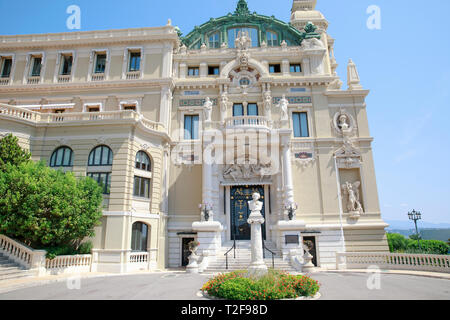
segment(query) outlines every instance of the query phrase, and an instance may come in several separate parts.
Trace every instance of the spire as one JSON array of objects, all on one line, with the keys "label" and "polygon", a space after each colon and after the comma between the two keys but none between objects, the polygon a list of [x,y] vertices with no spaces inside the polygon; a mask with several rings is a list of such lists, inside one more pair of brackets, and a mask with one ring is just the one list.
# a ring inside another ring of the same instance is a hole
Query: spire
[{"label": "spire", "polygon": [[250,14],[250,12],[248,8],[248,5],[246,0],[239,0],[237,6],[235,13],[235,14],[240,15],[246,15]]}]

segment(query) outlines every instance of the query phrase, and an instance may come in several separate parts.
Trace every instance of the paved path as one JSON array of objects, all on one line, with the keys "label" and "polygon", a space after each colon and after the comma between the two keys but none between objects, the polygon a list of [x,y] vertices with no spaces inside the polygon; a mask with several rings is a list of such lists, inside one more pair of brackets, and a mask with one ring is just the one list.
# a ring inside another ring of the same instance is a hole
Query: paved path
[{"label": "paved path", "polygon": [[[75,289],[78,285],[77,281],[66,281],[20,289],[0,294],[0,300],[13,300],[17,299],[36,300],[89,300],[108,299],[131,300],[194,300],[205,299],[198,296],[199,290],[210,276],[206,275],[191,275],[183,273],[158,273],[154,274],[145,274],[81,279],[79,283],[81,289]],[[367,284],[370,274],[348,273],[315,273],[312,277],[320,282],[322,286],[320,291],[323,299],[353,300],[399,299],[440,300],[450,300],[450,280],[445,279],[393,274],[380,274],[380,289],[369,290]],[[372,281],[371,284],[376,285],[376,281]]]}]

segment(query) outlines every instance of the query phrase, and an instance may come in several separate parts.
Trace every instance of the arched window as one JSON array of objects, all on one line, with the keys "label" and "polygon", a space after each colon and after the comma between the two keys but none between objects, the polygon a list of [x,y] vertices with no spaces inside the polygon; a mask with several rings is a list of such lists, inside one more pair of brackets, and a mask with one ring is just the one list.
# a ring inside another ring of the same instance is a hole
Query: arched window
[{"label": "arched window", "polygon": [[105,166],[112,166],[113,159],[113,155],[112,151],[109,147],[105,146],[98,146],[92,150],[89,156],[88,165],[88,169],[87,176],[95,180],[101,186],[103,190],[103,194],[110,194],[111,180],[111,170],[99,172],[90,168],[94,167]]},{"label": "arched window", "polygon": [[73,151],[68,147],[60,147],[54,151],[52,155],[49,163],[50,167],[69,167],[73,166]]},{"label": "arched window", "polygon": [[268,30],[266,34],[267,40],[267,45],[270,46],[277,46],[279,45],[278,40],[278,36],[275,32],[269,31]]},{"label": "arched window", "polygon": [[113,154],[111,149],[109,147],[105,146],[99,146],[94,149],[90,152],[88,164],[90,166],[108,166],[112,165],[113,158]]},{"label": "arched window", "polygon": [[143,223],[139,222],[137,222],[132,225],[132,231],[131,250],[134,251],[142,252],[147,251],[148,245],[148,233],[149,229],[147,225]]},{"label": "arched window", "polygon": [[138,169],[146,171],[151,171],[151,164],[149,156],[144,152],[143,151],[139,151],[137,154],[135,163],[135,167]]}]

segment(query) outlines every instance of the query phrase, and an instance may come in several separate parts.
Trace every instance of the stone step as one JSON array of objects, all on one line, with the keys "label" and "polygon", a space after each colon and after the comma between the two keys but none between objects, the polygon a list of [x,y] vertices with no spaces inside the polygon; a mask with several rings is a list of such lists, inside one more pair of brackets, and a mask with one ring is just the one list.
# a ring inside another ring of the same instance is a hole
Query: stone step
[{"label": "stone step", "polygon": [[4,269],[0,268],[0,276],[12,274],[20,273],[27,270],[25,270],[21,269],[16,267],[17,268],[12,267],[10,268]]},{"label": "stone step", "polygon": [[0,271],[3,268],[15,267],[19,267],[19,265],[15,263],[11,262],[7,262],[9,263],[1,264],[0,267]]},{"label": "stone step", "polygon": [[27,277],[31,277],[34,275],[28,271],[19,271],[15,273],[6,274],[4,275],[0,273],[0,282],[3,281],[8,280],[19,279]]}]

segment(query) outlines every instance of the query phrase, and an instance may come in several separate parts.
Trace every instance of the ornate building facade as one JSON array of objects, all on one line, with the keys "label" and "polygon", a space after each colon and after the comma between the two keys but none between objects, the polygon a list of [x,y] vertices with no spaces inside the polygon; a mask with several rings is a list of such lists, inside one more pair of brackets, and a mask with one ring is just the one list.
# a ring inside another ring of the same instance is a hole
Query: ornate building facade
[{"label": "ornate building facade", "polygon": [[239,0],[235,12],[202,24],[185,36],[169,22],[164,27],[37,35],[0,36],[0,135],[11,133],[18,136],[23,147],[31,151],[34,160],[45,160],[51,167],[95,178],[104,188],[103,219],[93,240],[99,271],[128,272],[130,252],[147,252],[152,268],[178,267],[186,264],[187,244],[194,239],[199,241],[204,268],[221,261],[234,242],[243,243],[251,239],[248,202],[255,191],[261,194],[265,219],[263,234],[266,244],[289,264],[303,253],[303,242],[308,241],[318,267],[336,267],[335,252],[386,252],[388,248],[380,211],[365,100],[369,91],[362,88],[355,63],[349,60],[346,91],[336,73],[337,63],[333,55],[334,40],[327,32],[328,22],[316,8],[316,0],[293,0],[291,23],[250,12],[246,1]]}]

